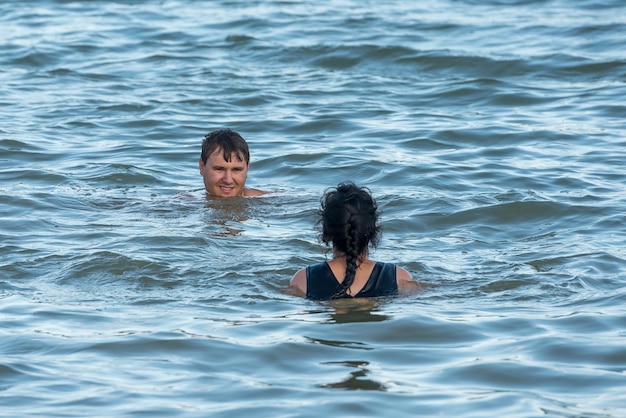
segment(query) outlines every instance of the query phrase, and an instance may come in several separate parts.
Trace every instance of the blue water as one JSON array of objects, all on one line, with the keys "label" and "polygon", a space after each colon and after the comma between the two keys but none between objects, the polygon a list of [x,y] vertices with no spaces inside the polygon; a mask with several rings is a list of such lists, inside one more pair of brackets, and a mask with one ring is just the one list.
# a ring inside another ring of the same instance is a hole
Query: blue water
[{"label": "blue water", "polygon": [[[0,393],[0,417],[270,416],[274,417],[365,416],[621,417],[626,415],[626,105],[626,4],[620,0],[382,1],[116,1],[29,0],[0,2]],[[383,241],[371,258],[402,264],[425,288],[418,295],[397,299],[312,303],[285,290],[294,271],[329,255],[318,239],[316,213],[323,190],[345,179],[370,187],[382,210]],[[250,142],[252,158],[248,185],[271,192],[262,197],[225,201],[205,200],[197,164],[203,134],[222,126],[237,130]]]}]

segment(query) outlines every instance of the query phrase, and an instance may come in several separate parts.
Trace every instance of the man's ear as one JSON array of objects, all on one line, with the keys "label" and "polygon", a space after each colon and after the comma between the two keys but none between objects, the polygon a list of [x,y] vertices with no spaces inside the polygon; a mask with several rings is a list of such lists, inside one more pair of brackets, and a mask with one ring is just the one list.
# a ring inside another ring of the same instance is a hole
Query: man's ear
[{"label": "man's ear", "polygon": [[204,167],[205,165],[202,159],[203,158],[199,158],[199,169],[201,176],[204,170]]}]

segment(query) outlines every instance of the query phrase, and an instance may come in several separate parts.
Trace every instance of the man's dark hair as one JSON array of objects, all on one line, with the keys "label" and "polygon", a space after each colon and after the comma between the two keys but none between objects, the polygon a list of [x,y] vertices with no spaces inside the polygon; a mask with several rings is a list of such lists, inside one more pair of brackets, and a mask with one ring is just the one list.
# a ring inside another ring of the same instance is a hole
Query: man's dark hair
[{"label": "man's dark hair", "polygon": [[224,161],[230,162],[232,154],[234,153],[240,161],[245,161],[248,165],[250,161],[249,147],[244,138],[238,133],[230,129],[220,129],[209,133],[204,137],[202,145],[201,158],[206,165],[207,160],[212,153],[219,149],[223,152]]}]

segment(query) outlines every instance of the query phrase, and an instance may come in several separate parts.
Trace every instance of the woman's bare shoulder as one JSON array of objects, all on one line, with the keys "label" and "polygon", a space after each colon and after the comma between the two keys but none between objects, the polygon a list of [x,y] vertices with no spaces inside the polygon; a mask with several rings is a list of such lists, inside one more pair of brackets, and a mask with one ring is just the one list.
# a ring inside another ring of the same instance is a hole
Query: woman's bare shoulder
[{"label": "woman's bare shoulder", "polygon": [[413,293],[418,291],[422,288],[419,282],[413,279],[410,273],[405,269],[401,267],[397,266],[396,269],[396,277],[398,285],[398,290],[402,293]]},{"label": "woman's bare shoulder", "polygon": [[294,274],[291,279],[289,283],[289,287],[294,289],[303,295],[306,295],[307,290],[306,275],[306,269],[301,269]]}]

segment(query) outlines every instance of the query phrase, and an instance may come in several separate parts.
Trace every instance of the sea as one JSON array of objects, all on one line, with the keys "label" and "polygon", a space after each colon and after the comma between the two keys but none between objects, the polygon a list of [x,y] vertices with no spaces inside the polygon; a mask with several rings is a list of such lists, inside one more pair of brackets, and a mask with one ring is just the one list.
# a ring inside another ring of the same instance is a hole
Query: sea
[{"label": "sea", "polygon": [[[548,417],[621,418],[626,410],[626,1],[612,0],[2,0],[0,14],[0,417],[19,417]],[[300,268],[332,257],[319,238],[318,212],[323,192],[345,180],[368,188],[378,202],[383,238],[369,258],[404,266],[423,288],[416,294],[387,298],[311,302],[288,289],[289,278]],[[206,198],[198,166],[203,135],[220,128],[232,128],[249,141],[251,160],[247,185],[269,192],[262,196],[221,200]]]}]

